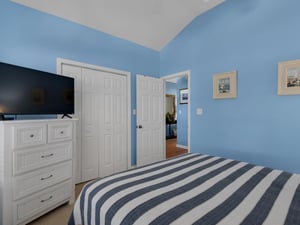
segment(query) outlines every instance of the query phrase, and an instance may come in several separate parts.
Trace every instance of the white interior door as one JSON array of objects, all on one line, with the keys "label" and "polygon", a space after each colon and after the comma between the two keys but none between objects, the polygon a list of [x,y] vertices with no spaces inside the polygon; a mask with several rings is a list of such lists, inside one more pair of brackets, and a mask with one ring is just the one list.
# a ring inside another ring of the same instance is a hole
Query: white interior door
[{"label": "white interior door", "polygon": [[97,70],[82,68],[83,109],[83,120],[82,124],[83,128],[82,137],[83,154],[82,156],[83,180],[88,180],[109,175],[116,172],[127,170],[127,100],[126,77],[119,75]]},{"label": "white interior door", "polygon": [[112,75],[108,73],[98,71],[99,74],[102,80],[101,89],[101,100],[104,103],[102,108],[100,121],[100,125],[101,127],[99,141],[100,139],[100,153],[99,158],[100,164],[99,173],[100,177],[106,176],[116,172],[127,170],[127,112],[126,101],[127,97],[126,82],[126,77],[119,75]]},{"label": "white interior door", "polygon": [[82,91],[81,84],[82,84],[81,79],[81,67],[65,64],[61,64],[59,68],[60,69],[59,73],[62,75],[74,78],[74,93],[75,104],[74,109],[74,117],[78,119],[76,127],[76,145],[75,149],[76,151],[76,156],[75,177],[75,183],[80,183],[82,180],[82,171],[81,158],[82,154],[81,145],[81,129],[82,125],[81,121],[82,115],[81,111],[82,113],[81,107],[82,109],[81,100],[81,89]]},{"label": "white interior door", "polygon": [[137,142],[137,165],[139,166],[144,165],[165,159],[164,136],[164,124],[163,95],[163,80],[151,77],[141,76],[143,75],[137,75]]},{"label": "white interior door", "polygon": [[97,76],[97,72],[89,69],[83,68],[82,71],[82,135],[82,177],[83,181],[91,180],[98,177],[99,165],[98,159],[99,157],[99,128],[100,130],[99,121],[101,108],[103,108],[101,98],[101,94],[99,89],[101,89],[101,77]]}]

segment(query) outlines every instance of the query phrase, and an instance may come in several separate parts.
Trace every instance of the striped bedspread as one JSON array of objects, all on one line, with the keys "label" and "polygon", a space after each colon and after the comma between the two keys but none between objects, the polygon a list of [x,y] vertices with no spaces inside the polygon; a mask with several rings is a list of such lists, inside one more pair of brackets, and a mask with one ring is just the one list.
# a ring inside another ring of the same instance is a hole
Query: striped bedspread
[{"label": "striped bedspread", "polygon": [[93,181],[85,185],[75,204],[69,220],[69,225],[132,225],[165,225],[169,224],[178,225],[200,224],[209,225],[217,224],[228,225],[240,224],[245,225],[257,225],[261,224],[270,225],[300,225],[300,175],[281,171],[223,158],[197,154],[187,154],[179,157],[142,167]]}]

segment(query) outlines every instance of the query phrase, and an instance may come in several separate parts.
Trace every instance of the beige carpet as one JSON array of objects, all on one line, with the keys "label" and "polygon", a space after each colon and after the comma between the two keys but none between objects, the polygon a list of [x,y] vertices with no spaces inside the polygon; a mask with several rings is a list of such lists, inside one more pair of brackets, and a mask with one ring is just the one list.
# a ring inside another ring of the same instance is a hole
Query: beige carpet
[{"label": "beige carpet", "polygon": [[[73,208],[73,205],[65,204],[48,213],[37,219],[28,224],[29,225],[67,225],[68,220],[70,215]],[[80,184],[76,185],[75,192],[75,197],[77,198],[82,188],[85,183]]]}]

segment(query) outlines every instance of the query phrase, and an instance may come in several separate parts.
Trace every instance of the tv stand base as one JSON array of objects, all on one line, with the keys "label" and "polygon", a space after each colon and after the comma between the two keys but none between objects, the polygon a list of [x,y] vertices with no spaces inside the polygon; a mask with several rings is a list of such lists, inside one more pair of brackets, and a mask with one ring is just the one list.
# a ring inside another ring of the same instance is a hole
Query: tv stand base
[{"label": "tv stand base", "polygon": [[72,119],[72,117],[71,116],[67,114],[63,114],[61,118],[62,120],[65,116],[66,117],[70,119]]}]

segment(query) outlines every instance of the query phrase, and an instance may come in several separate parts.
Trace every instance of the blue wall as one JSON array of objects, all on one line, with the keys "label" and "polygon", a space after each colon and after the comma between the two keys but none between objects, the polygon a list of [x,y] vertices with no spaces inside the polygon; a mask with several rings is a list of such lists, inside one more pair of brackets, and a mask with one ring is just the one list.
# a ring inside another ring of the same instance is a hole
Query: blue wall
[{"label": "blue wall", "polygon": [[[300,156],[298,130],[300,123],[298,118],[300,111],[299,96],[277,96],[277,62],[300,58],[299,44],[300,36],[299,24],[300,18],[299,10],[300,6],[300,0],[253,0],[249,1],[229,0],[197,18],[187,27],[168,45],[160,53],[132,43],[56,17],[24,7],[6,0],[1,0],[0,5],[0,61],[56,73],[56,58],[58,57],[129,71],[132,75],[132,108],[136,107],[135,96],[135,74],[155,75],[160,74],[170,74],[191,69],[191,151],[224,156],[247,161],[300,173],[300,167],[299,160]],[[224,72],[233,70],[238,70],[238,99],[212,100],[212,74]],[[132,163],[135,164],[135,117],[132,115]],[[196,116],[196,110],[199,106],[205,110],[203,116]]]},{"label": "blue wall", "polygon": [[[41,70],[49,72],[56,73],[56,60],[58,57],[127,71],[131,72],[132,76],[132,80],[131,84],[132,90],[132,109],[136,108],[135,91],[135,74],[154,75],[159,75],[159,52],[151,50],[141,46],[83,26],[13,3],[8,0],[1,0],[0,5],[0,25],[1,29],[0,40],[0,61]],[[132,115],[132,163],[135,164],[136,152],[136,135],[135,130],[136,118]]]},{"label": "blue wall", "polygon": [[[300,96],[277,96],[277,68],[278,62],[296,59],[300,59],[300,51],[299,47],[300,33],[299,25],[300,17],[300,0],[253,0],[249,1],[227,0],[226,2],[198,17],[161,51],[160,56],[161,61],[160,68],[160,74],[170,74],[190,69],[191,73],[191,151],[223,156],[300,173],[299,121],[300,109]],[[212,99],[212,77],[214,73],[238,70],[238,97],[234,99],[216,100]],[[196,116],[196,110],[200,106],[204,112],[202,116]]]},{"label": "blue wall", "polygon": [[[182,146],[188,146],[188,104],[180,104],[180,98],[178,97],[177,100],[177,144],[181,145]],[[180,96],[179,91],[180,93],[180,89],[184,89],[187,88],[187,79],[184,77],[177,79],[177,96],[178,96]]]},{"label": "blue wall", "polygon": [[166,84],[166,94],[171,94],[176,96],[176,100],[177,98],[177,87],[176,83],[170,82],[165,82]]}]

